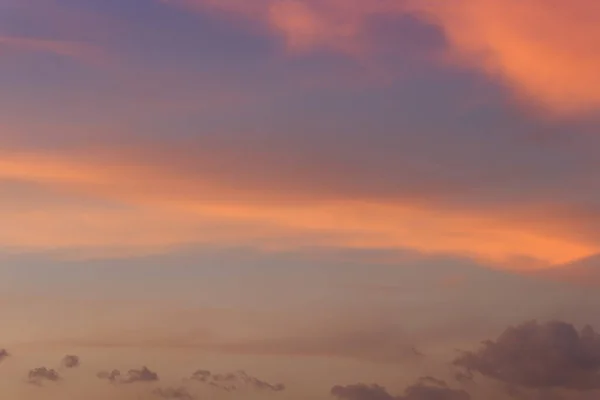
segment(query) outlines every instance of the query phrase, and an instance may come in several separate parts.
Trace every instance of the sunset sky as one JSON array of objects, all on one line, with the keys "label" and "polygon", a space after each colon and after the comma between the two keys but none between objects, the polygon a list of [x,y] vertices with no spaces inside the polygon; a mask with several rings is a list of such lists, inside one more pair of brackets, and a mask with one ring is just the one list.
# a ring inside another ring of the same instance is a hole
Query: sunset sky
[{"label": "sunset sky", "polygon": [[600,175],[600,2],[596,0],[0,0],[0,397],[4,400],[280,400],[591,400],[600,397]]}]

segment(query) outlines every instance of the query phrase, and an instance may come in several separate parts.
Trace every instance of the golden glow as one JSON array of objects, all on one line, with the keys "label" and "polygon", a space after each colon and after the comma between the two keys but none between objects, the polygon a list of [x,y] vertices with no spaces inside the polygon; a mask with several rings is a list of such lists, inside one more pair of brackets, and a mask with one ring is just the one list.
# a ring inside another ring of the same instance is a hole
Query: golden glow
[{"label": "golden glow", "polygon": [[19,213],[9,210],[0,210],[4,222],[0,231],[0,245],[16,248],[109,249],[144,252],[197,243],[209,243],[217,245],[248,245],[268,250],[304,246],[330,245],[357,248],[407,248],[426,253],[442,253],[459,254],[501,263],[525,257],[552,263],[565,262],[590,255],[598,250],[596,246],[573,239],[567,233],[558,236],[547,233],[542,228],[504,220],[480,212],[450,211],[428,205],[405,201],[390,202],[385,200],[370,202],[340,198],[321,200],[316,198],[297,203],[286,202],[272,192],[261,198],[260,191],[223,189],[210,175],[202,177],[168,173],[146,164],[98,164],[75,157],[52,157],[29,154],[1,157],[0,177],[37,183],[73,195],[87,195],[113,202],[122,206],[91,206],[46,208]]}]

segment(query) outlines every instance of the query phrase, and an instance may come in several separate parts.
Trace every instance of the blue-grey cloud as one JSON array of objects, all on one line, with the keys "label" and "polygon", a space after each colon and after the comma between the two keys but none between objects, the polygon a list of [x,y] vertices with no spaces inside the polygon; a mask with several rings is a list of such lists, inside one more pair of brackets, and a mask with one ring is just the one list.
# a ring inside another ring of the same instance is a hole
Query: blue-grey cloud
[{"label": "blue-grey cloud", "polygon": [[139,382],[151,382],[158,381],[159,377],[157,373],[152,371],[145,366],[141,367],[143,368],[137,369],[130,369],[126,374],[122,374],[119,370],[115,369],[111,371],[102,371],[97,374],[98,379],[106,380],[112,383],[121,384],[129,384]]},{"label": "blue-grey cloud", "polygon": [[239,371],[228,373],[217,373],[215,374],[207,370],[200,369],[194,372],[190,378],[191,380],[204,383],[209,385],[212,387],[230,392],[246,389],[275,392],[279,392],[285,390],[285,385],[280,383],[273,384],[250,375],[243,371]]},{"label": "blue-grey cloud", "polygon": [[61,360],[61,365],[65,367],[66,368],[76,368],[80,366],[81,362],[79,357],[75,355],[67,355]]},{"label": "blue-grey cloud", "polygon": [[331,394],[339,400],[470,400],[471,396],[465,391],[461,389],[454,389],[449,387],[446,382],[432,377],[423,377],[416,383],[406,388],[402,395],[393,395],[388,392],[386,388],[376,384],[357,384],[345,386],[335,385],[331,390]]},{"label": "blue-grey cloud", "polygon": [[168,400],[194,400],[195,397],[189,392],[187,388],[183,387],[168,387],[166,388],[158,388],[153,390],[152,394],[163,399]]},{"label": "blue-grey cloud", "polygon": [[45,367],[39,367],[33,369],[29,371],[27,378],[29,383],[36,385],[42,385],[44,381],[48,381],[55,382],[61,379],[59,374],[56,370]]},{"label": "blue-grey cloud", "polygon": [[483,343],[480,349],[463,353],[454,361],[455,365],[509,385],[531,388],[560,388],[582,390],[591,390],[600,389],[600,335],[589,325],[578,331],[572,324],[556,321],[543,324],[533,321],[506,329],[496,340],[488,340]]}]

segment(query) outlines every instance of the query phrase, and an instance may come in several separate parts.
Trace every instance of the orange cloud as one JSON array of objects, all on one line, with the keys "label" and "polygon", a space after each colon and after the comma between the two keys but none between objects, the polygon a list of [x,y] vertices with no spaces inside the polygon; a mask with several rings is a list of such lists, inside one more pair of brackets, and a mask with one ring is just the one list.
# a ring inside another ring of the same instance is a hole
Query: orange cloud
[{"label": "orange cloud", "polygon": [[151,161],[123,157],[120,162],[96,160],[92,157],[53,157],[36,154],[4,154],[0,162],[0,179],[32,182],[72,196],[85,195],[119,205],[87,205],[83,201],[80,207],[44,207],[49,194],[41,195],[37,209],[15,212],[12,208],[1,207],[0,245],[20,249],[56,249],[96,251],[103,249],[145,252],[165,250],[171,247],[202,243],[218,245],[247,245],[267,250],[311,246],[342,246],[354,248],[408,248],[427,253],[448,253],[465,255],[501,263],[524,257],[551,263],[565,262],[587,256],[598,251],[598,246],[570,237],[568,232],[561,235],[545,231],[542,227],[522,224],[479,212],[453,211],[411,200],[360,201],[339,196],[328,198],[311,197],[299,202],[291,202],[280,196],[275,188],[269,191],[250,187],[232,188],[215,180],[211,173],[192,175],[156,167]]},{"label": "orange cloud", "polygon": [[600,43],[600,4],[594,0],[551,1],[545,0],[483,0],[479,1],[415,0],[412,5],[444,30],[451,46],[451,54],[460,61],[479,68],[492,75],[502,77],[519,93],[557,112],[578,112],[600,107],[600,55],[597,50]]},{"label": "orange cloud", "polygon": [[176,2],[200,10],[215,10],[239,14],[264,23],[272,30],[285,38],[288,50],[297,52],[324,47],[354,55],[364,55],[373,44],[368,31],[368,22],[374,16],[404,15],[411,14],[427,23],[439,26],[447,36],[451,61],[479,69],[493,77],[502,79],[520,96],[558,113],[572,113],[600,108],[600,56],[597,49],[600,44],[600,6],[596,0],[549,1],[545,0],[520,1],[516,0],[371,0],[259,0],[250,2],[243,0],[180,0]]}]

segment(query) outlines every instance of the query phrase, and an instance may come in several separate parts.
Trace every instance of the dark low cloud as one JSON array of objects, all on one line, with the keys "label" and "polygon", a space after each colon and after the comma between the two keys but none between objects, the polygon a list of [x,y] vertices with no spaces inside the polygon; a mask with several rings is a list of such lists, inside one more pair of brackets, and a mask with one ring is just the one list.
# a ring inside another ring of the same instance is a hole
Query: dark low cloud
[{"label": "dark low cloud", "polygon": [[424,380],[422,381],[410,386],[405,390],[405,394],[396,398],[399,400],[470,400],[471,396],[466,391],[459,389],[454,389],[450,388],[442,381],[432,382],[428,380]]},{"label": "dark low cloud", "polygon": [[61,360],[61,365],[65,367],[66,368],[76,368],[80,366],[80,359],[78,356],[74,355],[67,355]]},{"label": "dark low cloud", "polygon": [[331,390],[331,394],[339,400],[470,400],[471,396],[464,390],[450,388],[444,381],[431,377],[424,377],[414,384],[406,388],[404,394],[395,396],[391,394],[382,386],[375,384],[368,385],[364,384],[357,384],[345,386],[334,386]]},{"label": "dark low cloud", "polygon": [[195,397],[189,393],[188,389],[184,387],[180,387],[174,388],[170,387],[168,388],[159,388],[155,389],[152,393],[156,396],[166,400],[194,400]]},{"label": "dark low cloud", "polygon": [[248,389],[277,392],[285,390],[285,386],[281,383],[273,384],[249,375],[244,371],[239,371],[231,373],[220,373],[214,374],[207,370],[196,370],[189,379],[204,383],[216,388],[227,391],[235,391],[244,389]]},{"label": "dark low cloud", "polygon": [[121,384],[127,384],[139,382],[152,382],[160,380],[158,374],[152,371],[145,366],[140,369],[130,369],[126,374],[122,374],[119,370],[116,369],[109,372],[107,371],[102,371],[97,374],[97,377],[100,379],[106,380],[112,383]]},{"label": "dark low cloud", "polygon": [[116,370],[108,371],[102,371],[97,374],[97,377],[100,379],[106,380],[112,383],[114,383],[118,382],[121,377],[121,375],[120,371],[115,369]]},{"label": "dark low cloud", "polygon": [[10,356],[9,352],[5,349],[0,349],[0,362],[1,362]]},{"label": "dark low cloud", "polygon": [[207,382],[211,379],[212,375],[211,371],[201,369],[196,371],[192,374],[191,379],[194,380],[202,382]]},{"label": "dark low cloud", "polygon": [[30,370],[28,374],[28,382],[37,385],[41,385],[45,381],[51,381],[55,382],[60,380],[60,376],[57,371],[53,369],[49,369],[45,367],[41,367]]},{"label": "dark low cloud", "polygon": [[158,381],[159,379],[158,374],[150,370],[145,366],[140,369],[130,369],[126,375],[125,379],[122,383],[146,382]]},{"label": "dark low cloud", "polygon": [[331,394],[335,397],[341,400],[393,400],[396,398],[388,393],[384,387],[374,384],[369,385],[363,384],[353,384],[355,385],[342,386],[338,385],[333,387],[331,390]]},{"label": "dark low cloud", "polygon": [[482,347],[476,351],[464,353],[454,361],[455,365],[509,385],[538,389],[551,388],[559,388],[581,390],[591,390],[600,389],[600,335],[596,333],[592,327],[587,326],[578,332],[574,326],[568,323],[555,321],[542,324],[533,321],[514,327],[510,327],[494,341],[490,340],[483,342]]}]

